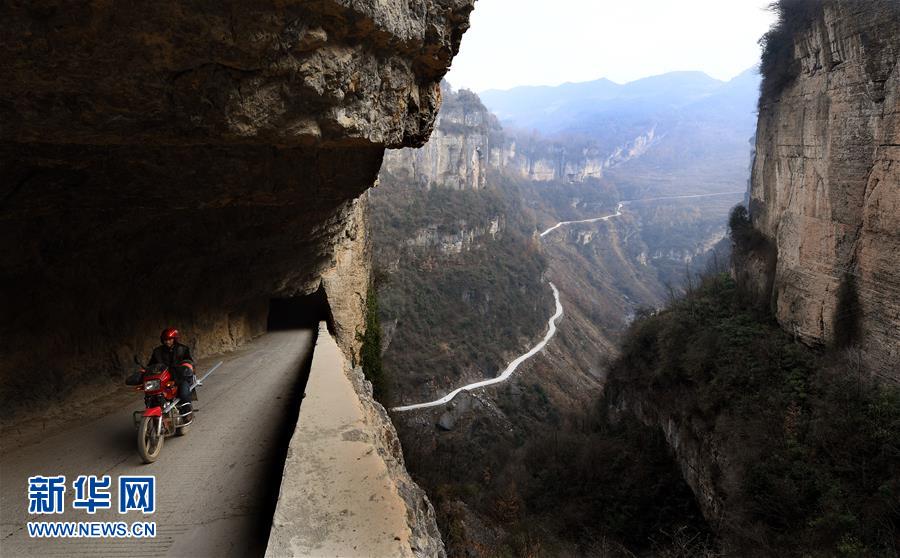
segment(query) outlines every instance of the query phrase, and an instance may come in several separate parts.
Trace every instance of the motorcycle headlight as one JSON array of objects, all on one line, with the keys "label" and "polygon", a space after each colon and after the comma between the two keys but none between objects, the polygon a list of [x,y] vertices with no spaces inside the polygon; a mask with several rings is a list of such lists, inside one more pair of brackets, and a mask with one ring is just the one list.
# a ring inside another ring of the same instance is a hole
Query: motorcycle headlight
[{"label": "motorcycle headlight", "polygon": [[157,378],[152,380],[144,381],[144,390],[151,391],[160,389],[160,382]]}]

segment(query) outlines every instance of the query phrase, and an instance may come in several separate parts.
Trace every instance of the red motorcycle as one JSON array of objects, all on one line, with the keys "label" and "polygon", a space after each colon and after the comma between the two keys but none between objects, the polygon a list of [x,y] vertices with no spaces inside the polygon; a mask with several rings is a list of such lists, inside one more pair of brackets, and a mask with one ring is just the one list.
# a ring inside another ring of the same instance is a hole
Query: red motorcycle
[{"label": "red motorcycle", "polygon": [[[128,378],[125,384],[136,385],[136,390],[144,392],[145,410],[135,411],[133,416],[137,434],[138,451],[145,463],[153,463],[160,454],[165,438],[174,435],[184,436],[188,433],[193,411],[181,412],[179,408],[180,400],[177,396],[178,388],[173,376],[165,364],[157,364],[145,368],[135,357],[136,363],[141,367],[139,372]],[[200,383],[193,382],[192,389]]]}]

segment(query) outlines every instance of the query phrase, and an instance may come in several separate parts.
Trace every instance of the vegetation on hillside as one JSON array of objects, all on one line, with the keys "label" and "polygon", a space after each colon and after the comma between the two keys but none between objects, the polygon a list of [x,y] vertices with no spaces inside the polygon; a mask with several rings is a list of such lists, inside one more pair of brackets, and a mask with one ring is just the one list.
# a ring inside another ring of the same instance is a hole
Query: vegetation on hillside
[{"label": "vegetation on hillside", "polygon": [[[599,404],[588,410],[556,409],[539,383],[502,388],[496,398],[513,425],[528,425],[511,433],[482,417],[469,427],[471,442],[463,452],[449,435],[438,437],[435,444],[404,444],[404,450],[418,480],[432,496],[450,556],[465,556],[472,552],[484,556],[704,556],[714,548],[712,536],[659,431],[632,420],[610,421],[605,407]],[[478,523],[494,526],[486,529],[475,528]]]},{"label": "vegetation on hillside", "polygon": [[524,181],[519,186],[523,197],[533,206],[548,213],[547,218],[555,222],[565,220],[576,220],[596,217],[613,213],[616,203],[623,198],[614,185],[608,181],[588,177],[582,182],[570,182],[567,178],[540,182],[539,183]]},{"label": "vegetation on hillside", "polygon": [[729,215],[728,227],[733,246],[732,258],[738,294],[746,304],[754,305],[761,309],[772,310],[776,300],[773,295],[778,256],[778,252],[775,243],[753,225],[746,207],[739,205],[733,208]]},{"label": "vegetation on hillside", "polygon": [[696,556],[711,548],[711,537],[690,490],[682,479],[661,432],[630,420],[612,422],[607,418],[606,409],[599,407],[589,415],[589,424],[580,428],[571,421],[554,433],[547,433],[528,443],[525,448],[528,474],[522,482],[527,521],[539,520],[561,540],[574,542],[580,547],[589,548],[592,540],[603,538],[617,541],[631,552],[658,554],[674,551],[677,536],[692,540]]},{"label": "vegetation on hillside", "polygon": [[[436,184],[426,190],[383,173],[382,184],[373,195],[372,230],[375,243],[375,263],[388,280],[379,291],[380,315],[388,343],[384,358],[395,393],[407,397],[390,403],[413,402],[459,385],[462,378],[493,377],[508,360],[540,335],[553,308],[552,294],[542,279],[546,263],[532,236],[536,226],[533,217],[522,207],[521,196],[509,178],[492,174],[484,190],[456,190]],[[441,242],[458,242],[452,250]]]},{"label": "vegetation on hillside", "polygon": [[[582,338],[564,333],[554,340],[556,353],[482,397],[465,396],[442,408],[402,416],[397,425],[410,471],[433,499],[449,555],[524,556],[703,556],[715,551],[717,545],[660,431],[628,418],[608,415],[609,403],[604,400],[585,410],[572,403],[601,396],[577,391],[579,368],[566,355],[587,354]],[[458,190],[458,181],[421,183],[422,177],[396,176],[383,169],[380,187],[372,191],[372,226],[377,271],[389,279],[378,290],[385,365],[395,397],[388,404],[412,403],[442,394],[466,381],[494,375],[506,362],[541,335],[553,306],[544,278],[547,263],[534,233],[560,220],[578,220],[612,213],[618,200],[660,196],[660,184],[682,194],[685,181],[595,178],[576,184],[563,180],[537,183],[490,171],[485,189]],[[627,216],[606,225],[576,227],[573,234],[594,232],[593,242],[564,242],[566,236],[554,236],[554,258],[571,258],[555,265],[582,266],[584,283],[565,291],[568,321],[578,312],[588,321],[609,320],[611,306],[619,311],[614,333],[621,331],[625,309],[610,300],[658,304],[664,293],[663,282],[672,282],[671,297],[686,265],[662,259],[641,266],[639,253],[688,251],[714,234],[728,208],[713,198],[681,204],[654,202],[630,205]],[[475,95],[449,96],[445,108],[454,118],[441,121],[441,131],[451,134],[486,133]],[[560,145],[519,134],[516,149],[530,153],[559,149]],[[698,176],[689,193],[722,190],[721,182]],[[565,275],[573,270],[554,266],[554,273]]]},{"label": "vegetation on hillside", "polygon": [[730,235],[735,244],[737,249],[742,252],[747,252],[758,251],[766,247],[769,243],[768,238],[752,225],[747,208],[743,205],[738,205],[733,208],[729,214],[728,226]]},{"label": "vegetation on hillside", "polygon": [[381,355],[382,336],[378,308],[377,292],[374,283],[368,290],[366,300],[365,333],[358,336],[361,342],[360,355],[360,363],[365,376],[372,384],[374,397],[379,400],[386,400],[388,395],[388,386],[384,372]]},{"label": "vegetation on hillside", "polygon": [[799,61],[794,58],[794,40],[802,33],[809,29],[817,16],[822,10],[822,0],[779,0],[772,3],[769,8],[777,14],[776,24],[758,41],[762,48],[760,70],[762,76],[761,91],[759,102],[760,106],[777,98],[783,90],[788,85],[799,75],[800,69]]},{"label": "vegetation on hillside", "polygon": [[897,556],[900,523],[900,392],[870,381],[855,351],[817,352],[793,340],[765,313],[744,305],[735,282],[727,275],[712,275],[664,311],[635,322],[629,330],[620,357],[610,374],[609,393],[626,392],[657,409],[662,414],[690,424],[698,439],[712,439],[721,455],[727,455],[728,469],[719,476],[737,479],[738,488],[730,493],[725,487],[727,516],[722,529],[745,547],[758,546],[767,553],[784,555]]}]

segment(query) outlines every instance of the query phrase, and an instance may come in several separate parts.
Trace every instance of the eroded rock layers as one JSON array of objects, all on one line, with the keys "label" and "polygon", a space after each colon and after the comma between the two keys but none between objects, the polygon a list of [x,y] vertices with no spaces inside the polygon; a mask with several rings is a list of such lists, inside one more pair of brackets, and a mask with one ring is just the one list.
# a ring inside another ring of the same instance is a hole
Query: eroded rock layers
[{"label": "eroded rock layers", "polygon": [[738,272],[754,276],[758,288],[770,302],[782,326],[810,343],[858,343],[875,373],[900,381],[900,256],[900,20],[900,6],[894,0],[831,1],[782,3],[786,16],[779,30],[769,34],[769,64],[763,63],[764,78],[752,179],[750,209],[754,227],[766,236],[777,254],[777,263],[766,273],[762,264],[752,265],[753,257],[739,265]]},{"label": "eroded rock layers", "polygon": [[440,84],[467,26],[473,0],[390,1],[386,0],[321,0],[270,3],[149,4],[125,8],[104,2],[8,3],[0,11],[5,25],[0,44],[0,230],[4,256],[0,268],[3,293],[0,333],[5,342],[0,367],[3,404],[28,401],[86,378],[120,377],[132,354],[144,354],[164,325],[177,324],[200,355],[227,349],[265,330],[269,299],[327,290],[340,343],[347,353],[354,349],[368,277],[364,191],[375,181],[385,147],[419,146],[428,138],[440,100]]}]

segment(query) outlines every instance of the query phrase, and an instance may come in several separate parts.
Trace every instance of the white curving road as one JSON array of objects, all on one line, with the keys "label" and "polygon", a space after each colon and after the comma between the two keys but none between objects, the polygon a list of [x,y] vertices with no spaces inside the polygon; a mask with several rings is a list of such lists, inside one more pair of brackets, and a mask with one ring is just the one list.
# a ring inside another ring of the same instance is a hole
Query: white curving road
[{"label": "white curving road", "polygon": [[551,281],[550,286],[553,291],[555,302],[555,312],[548,321],[548,330],[543,339],[528,351],[512,361],[500,375],[494,378],[473,383],[456,389],[440,399],[429,402],[398,407],[394,407],[391,411],[405,411],[441,405],[450,401],[463,390],[471,390],[502,382],[510,377],[519,365],[539,352],[556,333],[556,320],[562,316],[563,310],[559,297],[559,291]]},{"label": "white curving road", "polygon": [[540,237],[543,237],[553,231],[562,226],[567,225],[585,223],[589,223],[608,220],[615,217],[622,215],[621,210],[624,205],[629,202],[619,202],[616,208],[616,213],[606,216],[582,220],[560,222],[540,233]]},{"label": "white curving road", "polygon": [[[562,316],[563,312],[558,289],[551,281],[550,286],[553,291],[556,305],[555,312],[548,321],[548,330],[543,339],[528,351],[513,360],[501,374],[494,378],[469,384],[456,389],[436,400],[422,403],[394,407],[390,411],[401,412],[437,406],[450,402],[459,392],[472,390],[503,382],[509,378],[522,363],[536,354],[547,344],[557,331],[556,320]],[[742,194],[746,191],[732,191],[728,192],[671,196],[666,196],[623,201],[618,203],[614,214],[582,220],[564,221],[558,223],[540,233],[539,237],[542,238],[558,228],[568,225],[606,221],[622,215],[622,209],[626,204],[639,202],[697,198]]]}]

